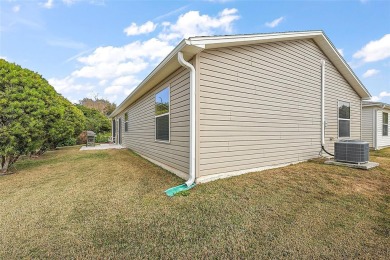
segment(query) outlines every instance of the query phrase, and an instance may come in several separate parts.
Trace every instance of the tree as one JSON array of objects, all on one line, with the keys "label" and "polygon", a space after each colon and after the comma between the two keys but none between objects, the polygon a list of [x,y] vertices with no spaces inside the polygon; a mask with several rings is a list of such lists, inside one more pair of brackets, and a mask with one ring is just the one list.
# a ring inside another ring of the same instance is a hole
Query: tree
[{"label": "tree", "polygon": [[84,126],[85,119],[82,113],[68,101],[57,93],[51,85],[40,75],[34,72],[16,65],[0,59],[0,143],[1,173],[7,172],[10,166],[17,161],[20,156],[39,151],[44,151],[47,147],[54,148],[58,141],[70,135],[77,135]]},{"label": "tree", "polygon": [[79,104],[88,108],[91,108],[97,110],[103,114],[107,116],[109,116],[116,108],[116,104],[114,103],[112,103],[107,100],[98,98],[98,96],[97,94],[94,98],[94,99],[89,98],[85,98],[79,101]]},{"label": "tree", "polygon": [[20,155],[39,149],[44,142],[44,118],[47,113],[45,100],[41,96],[54,96],[56,91],[39,75],[17,65],[9,63],[1,59],[0,62],[0,143],[1,171],[6,172],[11,165],[16,162]]},{"label": "tree", "polygon": [[35,154],[40,155],[49,149],[53,149],[70,138],[75,138],[82,132],[85,127],[85,123],[86,119],[82,111],[81,111],[69,101],[63,97],[58,94],[52,101],[46,120],[44,128],[45,137],[45,141],[38,152]]},{"label": "tree", "polygon": [[86,107],[82,105],[76,105],[77,108],[82,111],[86,119],[86,124],[85,122],[86,130],[94,131],[96,133],[102,133],[107,132],[111,130],[111,123],[107,116],[106,116],[100,112],[98,110]]}]

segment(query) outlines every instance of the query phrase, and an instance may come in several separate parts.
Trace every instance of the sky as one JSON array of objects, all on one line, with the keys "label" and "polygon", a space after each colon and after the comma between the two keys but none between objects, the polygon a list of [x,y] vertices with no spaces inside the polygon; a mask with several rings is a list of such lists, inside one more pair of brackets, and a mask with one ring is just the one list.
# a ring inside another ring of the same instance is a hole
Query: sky
[{"label": "sky", "polygon": [[127,96],[159,63],[182,39],[192,36],[279,32],[313,30],[323,30],[327,35],[372,95],[372,100],[390,103],[390,0],[380,1],[369,0],[319,1],[251,1],[229,0],[178,1],[62,0],[0,0],[0,57],[42,74],[57,91],[74,103],[86,97],[99,97],[120,104]]}]

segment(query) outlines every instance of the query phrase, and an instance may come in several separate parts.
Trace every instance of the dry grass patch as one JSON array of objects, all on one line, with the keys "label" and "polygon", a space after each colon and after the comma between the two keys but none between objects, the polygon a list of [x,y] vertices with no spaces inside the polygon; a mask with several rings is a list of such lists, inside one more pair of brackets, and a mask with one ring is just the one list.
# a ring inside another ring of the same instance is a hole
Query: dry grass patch
[{"label": "dry grass patch", "polygon": [[388,259],[390,239],[390,160],[389,149],[373,154],[372,159],[382,164],[379,168],[368,171],[325,165],[316,160],[287,167],[250,174],[200,185],[189,191],[188,196],[166,197],[163,191],[168,188],[180,184],[182,180],[127,150],[114,150],[79,152],[77,147],[51,152],[38,159],[21,161],[16,166],[18,170],[16,174],[0,177],[0,259],[39,258],[180,258],[317,258],[357,258]]}]

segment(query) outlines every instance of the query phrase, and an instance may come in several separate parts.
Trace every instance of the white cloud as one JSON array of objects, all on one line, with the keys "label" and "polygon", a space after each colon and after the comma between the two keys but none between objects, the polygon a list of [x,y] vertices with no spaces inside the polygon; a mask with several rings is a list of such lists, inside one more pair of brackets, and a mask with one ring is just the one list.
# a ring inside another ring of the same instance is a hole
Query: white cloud
[{"label": "white cloud", "polygon": [[105,84],[109,81],[107,80],[100,80],[98,84],[100,85],[98,86],[102,86],[107,85]]},{"label": "white cloud", "polygon": [[155,38],[143,42],[136,41],[121,47],[106,46],[97,48],[93,53],[87,56],[79,57],[77,60],[85,66],[73,72],[71,76],[83,78],[95,78],[101,80],[125,76],[135,75],[147,68],[149,64],[155,60],[160,60],[168,54],[174,47],[168,43]]},{"label": "white cloud", "polygon": [[101,47],[97,48],[91,55],[84,57],[78,58],[78,61],[90,65],[94,65],[100,63],[115,63],[122,62],[128,59],[137,59],[142,58],[159,59],[164,57],[175,47],[168,43],[155,38],[152,38],[144,42],[136,41],[121,47],[115,47],[111,46]]},{"label": "white cloud", "polygon": [[377,40],[371,41],[367,44],[361,49],[353,55],[354,58],[363,60],[363,62],[373,62],[385,59],[390,57],[390,34],[385,34],[381,39]]},{"label": "white cloud", "polygon": [[[68,76],[62,79],[50,79],[51,84],[61,93],[65,94],[69,97],[74,99],[74,93],[79,93],[80,99],[84,97],[88,91],[96,91],[104,94],[104,98],[117,102],[121,102],[126,96],[132,92],[145,76],[145,74],[155,66],[160,63],[162,59],[168,55],[181,38],[197,35],[206,35],[232,32],[234,23],[239,17],[237,9],[225,9],[214,16],[210,16],[205,14],[201,14],[197,11],[190,11],[179,16],[175,22],[161,22],[159,26],[151,22],[153,26],[153,30],[160,29],[158,37],[151,38],[144,41],[137,40],[121,46],[102,46],[95,49],[78,53],[66,61],[78,61],[77,68]],[[151,25],[146,26],[148,23],[139,26],[135,25],[133,29],[129,30],[129,34],[144,32],[152,29]]]},{"label": "white cloud", "polygon": [[112,97],[125,96],[129,95],[135,88],[136,87],[128,88],[127,88],[121,85],[113,85],[104,89],[104,94],[112,96]]},{"label": "white cloud", "polygon": [[374,69],[370,69],[368,70],[363,74],[363,78],[366,78],[371,77],[379,73],[381,71]]},{"label": "white cloud", "polygon": [[124,89],[124,93],[127,97],[132,91],[133,93],[133,90],[137,87],[132,87],[134,88],[126,88]]},{"label": "white cloud", "polygon": [[337,49],[337,51],[341,54],[339,55],[344,56],[344,52],[343,49]]},{"label": "white cloud", "polygon": [[48,80],[49,84],[53,86],[56,90],[58,92],[62,94],[67,94],[76,92],[80,93],[81,92],[85,92],[86,90],[90,90],[94,89],[94,86],[88,83],[87,84],[75,83],[75,78],[71,76],[67,76],[67,77],[61,79],[55,78],[51,78]]},{"label": "white cloud", "polygon": [[43,6],[43,7],[47,9],[51,9],[53,6],[53,0],[49,0],[41,5]]},{"label": "white cloud", "polygon": [[3,56],[0,56],[0,59],[4,59],[4,60],[8,61],[7,57]]},{"label": "white cloud", "polygon": [[128,76],[120,77],[115,79],[112,83],[112,85],[124,85],[128,86],[131,85],[135,85],[139,83],[141,81],[137,79],[132,75],[130,75]]},{"label": "white cloud", "polygon": [[172,24],[172,23],[165,22],[163,32],[159,34],[159,38],[163,40],[168,41],[174,40],[182,38],[187,38],[193,36],[198,36],[214,34],[215,32],[232,33],[233,22],[239,19],[238,10],[233,8],[234,9],[225,9],[220,12],[216,17],[212,17],[208,15],[202,15],[197,11],[190,11],[182,15],[180,15],[176,22]]},{"label": "white cloud", "polygon": [[122,76],[128,74],[136,74],[145,69],[148,65],[148,63],[141,60],[135,61],[130,61],[119,63],[101,63],[91,66],[85,66],[82,68],[73,72],[72,76],[80,78],[108,79],[117,77]]},{"label": "white cloud", "polygon": [[128,27],[124,29],[124,33],[125,32],[127,36],[131,36],[135,35],[146,34],[152,32],[156,29],[157,25],[151,21],[147,21],[147,22],[139,26],[138,27],[136,23],[133,23]]},{"label": "white cloud", "polygon": [[115,85],[105,88],[104,93],[105,94],[111,95],[116,94],[123,93],[123,91],[124,87],[119,85]]},{"label": "white cloud", "polygon": [[382,92],[381,92],[379,96],[382,97],[390,97],[390,92],[384,91]]},{"label": "white cloud", "polygon": [[20,10],[20,5],[16,5],[14,6],[13,6],[12,10],[14,13],[18,13]]},{"label": "white cloud", "polygon": [[385,97],[390,97],[390,92],[384,91],[383,91],[377,96],[373,96],[371,97],[371,101],[379,101],[383,99]]},{"label": "white cloud", "polygon": [[283,17],[280,17],[270,22],[266,22],[265,25],[268,27],[273,28],[279,25],[285,18],[286,17],[281,16]]}]

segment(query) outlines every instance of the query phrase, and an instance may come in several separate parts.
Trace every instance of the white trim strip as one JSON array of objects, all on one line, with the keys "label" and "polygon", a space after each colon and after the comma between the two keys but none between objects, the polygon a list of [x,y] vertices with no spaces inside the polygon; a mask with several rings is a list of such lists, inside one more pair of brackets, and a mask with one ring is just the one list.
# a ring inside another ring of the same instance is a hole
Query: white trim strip
[{"label": "white trim strip", "polygon": [[228,178],[254,172],[258,172],[266,170],[284,167],[307,161],[308,160],[303,160],[301,161],[294,162],[292,163],[288,163],[276,165],[267,166],[243,170],[228,172],[198,177],[196,180],[196,183],[204,183],[217,180],[220,179]]}]

